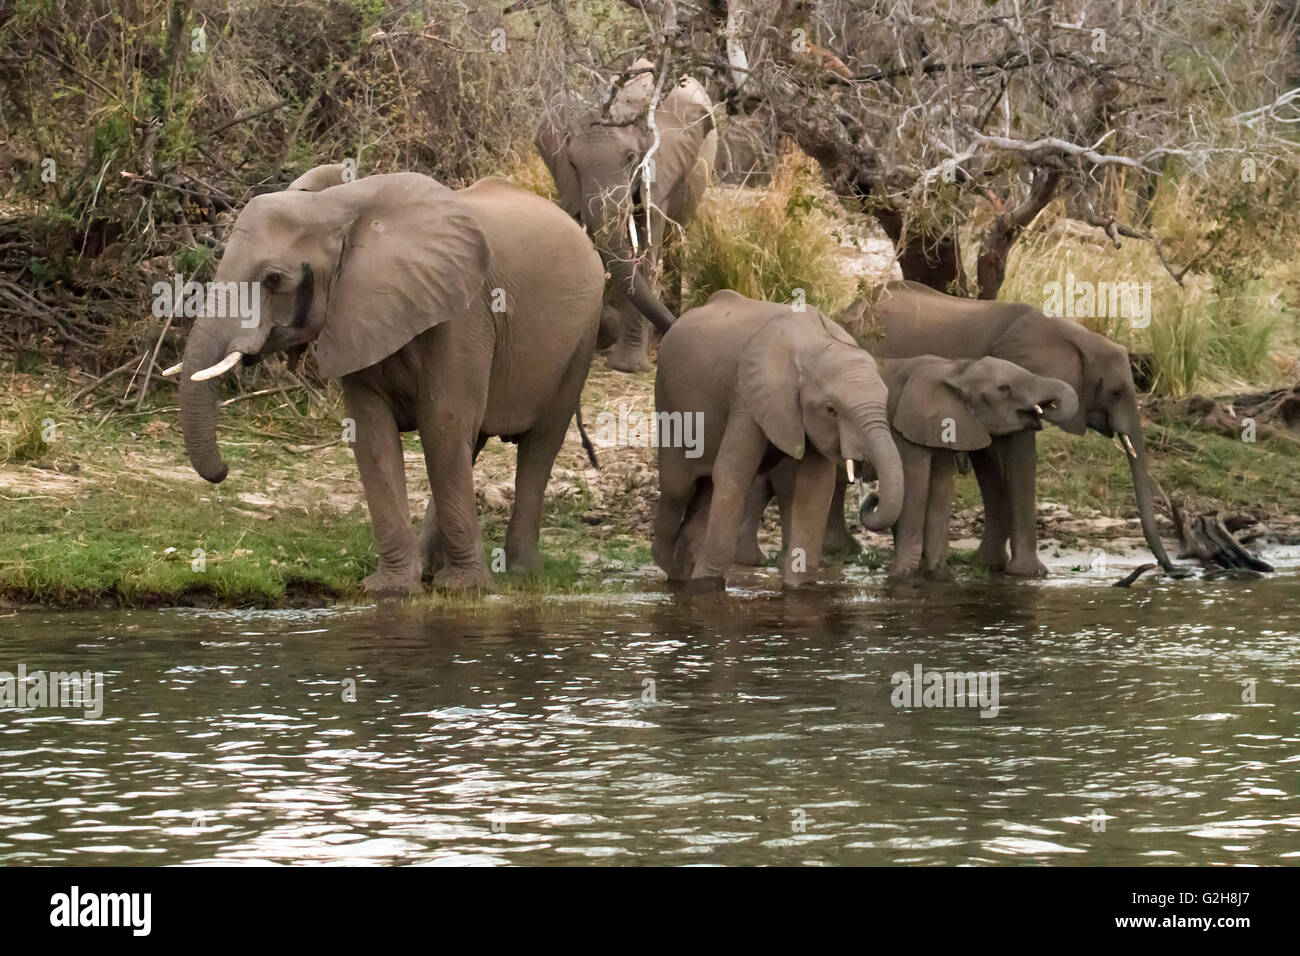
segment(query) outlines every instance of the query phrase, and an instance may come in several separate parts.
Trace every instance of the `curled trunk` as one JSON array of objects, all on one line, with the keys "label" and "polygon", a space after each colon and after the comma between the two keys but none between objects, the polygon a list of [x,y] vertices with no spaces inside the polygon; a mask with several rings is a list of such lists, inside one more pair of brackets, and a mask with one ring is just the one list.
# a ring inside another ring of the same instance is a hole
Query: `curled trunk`
[{"label": "curled trunk", "polygon": [[885,405],[870,405],[863,411],[857,424],[864,438],[869,459],[878,476],[878,492],[872,496],[874,504],[871,508],[864,507],[860,514],[860,520],[867,530],[878,532],[892,528],[901,513],[904,492],[902,463],[887,420]]}]

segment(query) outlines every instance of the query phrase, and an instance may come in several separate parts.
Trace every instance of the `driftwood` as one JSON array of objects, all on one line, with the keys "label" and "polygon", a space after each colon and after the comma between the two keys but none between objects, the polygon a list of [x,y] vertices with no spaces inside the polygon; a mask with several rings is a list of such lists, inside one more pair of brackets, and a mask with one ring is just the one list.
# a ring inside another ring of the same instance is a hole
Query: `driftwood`
[{"label": "driftwood", "polygon": [[1274,567],[1247,551],[1227,525],[1218,511],[1195,516],[1188,514],[1176,501],[1170,501],[1170,507],[1184,550],[1184,556],[1192,557],[1227,570],[1241,570],[1257,572],[1273,572]]},{"label": "driftwood", "polygon": [[1177,399],[1162,398],[1151,401],[1145,408],[1147,416],[1156,421],[1185,423],[1232,438],[1242,439],[1247,419],[1253,423],[1254,437],[1259,440],[1279,439],[1300,442],[1300,384],[1289,388],[1217,398],[1195,395]]}]

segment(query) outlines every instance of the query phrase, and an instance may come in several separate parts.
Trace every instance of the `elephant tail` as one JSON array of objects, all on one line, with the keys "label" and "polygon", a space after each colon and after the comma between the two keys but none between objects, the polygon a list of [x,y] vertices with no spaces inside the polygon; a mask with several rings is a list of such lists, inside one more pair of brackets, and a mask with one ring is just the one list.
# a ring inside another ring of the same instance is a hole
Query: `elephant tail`
[{"label": "elephant tail", "polygon": [[583,422],[580,403],[576,410],[576,423],[579,433],[582,445],[586,453],[593,468],[598,469],[599,467],[594,446],[585,430]]}]

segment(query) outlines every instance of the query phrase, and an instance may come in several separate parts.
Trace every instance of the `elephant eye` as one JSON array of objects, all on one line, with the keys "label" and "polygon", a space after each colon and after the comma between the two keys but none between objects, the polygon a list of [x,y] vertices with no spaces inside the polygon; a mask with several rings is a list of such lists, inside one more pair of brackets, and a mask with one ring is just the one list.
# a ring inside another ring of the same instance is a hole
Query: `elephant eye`
[{"label": "elephant eye", "polygon": [[826,410],[828,414],[832,416],[836,416],[837,412],[833,404],[828,403],[826,406]]},{"label": "elephant eye", "polygon": [[999,385],[999,389],[1001,393],[1007,395],[1011,394],[1012,389],[1009,384],[1004,383]]},{"label": "elephant eye", "polygon": [[282,275],[277,272],[273,272],[267,274],[262,281],[263,286],[273,293],[278,291],[282,281]]}]

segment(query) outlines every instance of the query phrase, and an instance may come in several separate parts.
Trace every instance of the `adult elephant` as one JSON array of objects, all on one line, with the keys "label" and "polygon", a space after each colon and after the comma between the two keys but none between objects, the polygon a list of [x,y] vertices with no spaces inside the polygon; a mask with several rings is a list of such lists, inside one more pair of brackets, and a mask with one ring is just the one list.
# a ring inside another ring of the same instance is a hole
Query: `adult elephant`
[{"label": "adult elephant", "polygon": [[[992,356],[1010,361],[1038,375],[1064,380],[1079,397],[1076,414],[1056,423],[1071,434],[1083,434],[1090,428],[1109,438],[1118,437],[1128,456],[1142,529],[1149,548],[1165,571],[1174,571],[1158,533],[1154,513],[1152,487],[1133,378],[1126,349],[1073,321],[1049,316],[1026,304],[956,298],[911,281],[892,281],[875,295],[850,307],[843,320],[846,328],[879,359],[906,358],[929,354],[955,359]],[[995,438],[990,448],[970,453],[985,507],[985,526],[978,557],[986,566],[1018,576],[1043,576],[1046,572],[1036,549],[1036,434],[1031,430]]]},{"label": "adult elephant", "polygon": [[[795,460],[789,543],[782,569],[784,586],[796,587],[814,580],[839,460],[847,458],[872,462],[881,482],[877,508],[863,519],[880,531],[893,525],[903,504],[903,469],[887,421],[886,390],[871,356],[837,325],[813,308],[795,311],[790,305],[757,301],[727,290],[715,293],[706,304],[684,314],[662,341],[656,385],[660,479],[653,545],[654,560],[675,581],[687,581],[693,590],[720,589],[731,564],[744,503],[754,478],[786,459]],[[680,438],[696,420],[703,430],[692,443],[668,440],[667,429],[674,425]]]},{"label": "adult elephant", "polygon": [[[549,202],[499,179],[485,179],[456,192],[419,173],[395,173],[342,183],[341,166],[314,169],[283,192],[254,197],[239,215],[217,270],[216,283],[254,283],[261,316],[256,323],[209,313],[197,320],[186,344],[180,382],[181,419],[187,452],[198,474],[215,484],[228,474],[215,440],[216,375],[276,351],[300,351],[313,341],[321,374],[340,379],[348,414],[355,424],[354,449],[376,536],[379,568],[363,582],[370,593],[400,593],[418,589],[424,565],[436,569],[435,584],[457,589],[491,588],[483,559],[472,474],[473,459],[489,436],[519,442],[514,508],[506,534],[506,567],[527,572],[539,567],[538,536],[543,492],[587,374],[596,339],[604,278],[601,263],[581,229]],[[433,494],[419,542],[410,523],[400,432],[419,431]]]},{"label": "adult elephant", "polygon": [[[611,368],[632,373],[650,368],[646,319],[662,334],[673,323],[673,316],[656,295],[647,276],[656,270],[668,230],[687,226],[707,186],[718,148],[710,101],[701,84],[690,78],[681,79],[654,109],[652,129],[649,109],[655,82],[649,61],[641,60],[633,65],[634,75],[611,104],[608,114],[571,96],[556,103],[539,127],[535,143],[555,182],[561,207],[585,227],[593,238],[611,277],[610,306],[618,315],[617,339],[607,361]],[[648,194],[643,162],[650,156]]]}]

